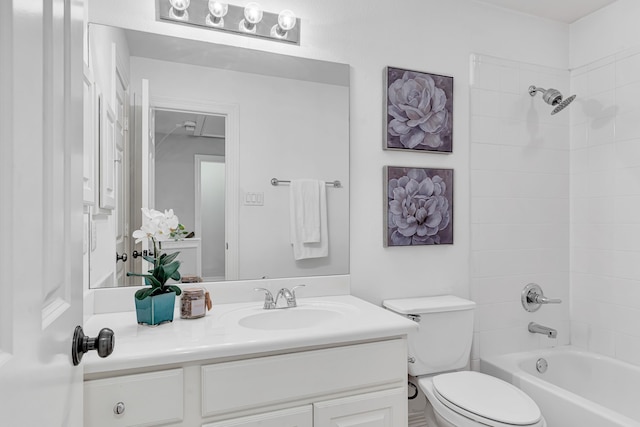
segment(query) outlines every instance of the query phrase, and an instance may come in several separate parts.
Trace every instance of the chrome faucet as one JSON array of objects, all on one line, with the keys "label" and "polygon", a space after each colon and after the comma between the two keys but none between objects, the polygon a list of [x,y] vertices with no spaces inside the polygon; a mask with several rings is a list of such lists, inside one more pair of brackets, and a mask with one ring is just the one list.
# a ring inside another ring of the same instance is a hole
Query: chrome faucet
[{"label": "chrome faucet", "polygon": [[532,333],[539,333],[545,335],[550,338],[556,338],[557,336],[557,331],[554,329],[544,326],[541,325],[534,322],[530,322],[528,325],[528,331]]},{"label": "chrome faucet", "polygon": [[[265,309],[288,308],[297,307],[297,303],[296,299],[295,290],[300,287],[304,287],[306,285],[297,285],[290,290],[286,288],[280,289],[277,294],[275,300],[269,290],[265,288],[255,288],[254,291],[265,291],[265,299],[263,307]],[[285,299],[287,303],[287,307],[277,307],[278,300],[281,296]]]}]

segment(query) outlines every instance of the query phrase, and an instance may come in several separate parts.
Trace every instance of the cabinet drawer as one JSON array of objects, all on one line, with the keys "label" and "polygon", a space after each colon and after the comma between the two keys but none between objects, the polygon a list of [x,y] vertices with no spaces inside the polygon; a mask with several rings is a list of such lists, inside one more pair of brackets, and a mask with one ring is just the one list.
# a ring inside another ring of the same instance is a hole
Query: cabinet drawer
[{"label": "cabinet drawer", "polygon": [[389,427],[406,426],[408,414],[407,397],[406,388],[395,388],[387,390],[314,403],[314,427],[338,427],[342,426],[359,427]]},{"label": "cabinet drawer", "polygon": [[312,405],[305,406],[277,411],[273,411],[260,414],[207,424],[201,427],[313,427],[313,414]]},{"label": "cabinet drawer", "polygon": [[280,403],[294,401],[366,387],[406,381],[407,369],[406,342],[403,338],[385,341],[257,358],[248,360],[202,366],[202,415],[205,417]]},{"label": "cabinet drawer", "polygon": [[[150,426],[163,423],[180,422],[183,417],[183,369],[178,369],[89,381],[84,382],[84,427],[115,426]],[[116,414],[115,408],[122,401],[122,414]]]}]

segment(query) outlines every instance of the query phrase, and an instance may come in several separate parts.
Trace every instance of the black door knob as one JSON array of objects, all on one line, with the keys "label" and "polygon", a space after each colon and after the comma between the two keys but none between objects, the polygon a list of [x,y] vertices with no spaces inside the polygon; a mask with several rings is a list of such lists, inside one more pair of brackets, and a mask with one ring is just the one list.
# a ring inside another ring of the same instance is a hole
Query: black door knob
[{"label": "black door knob", "polygon": [[121,255],[119,255],[116,251],[116,262],[120,261],[126,262],[128,258],[127,254],[125,253],[124,253]]},{"label": "black door knob", "polygon": [[114,331],[108,328],[103,328],[95,338],[90,338],[85,335],[81,326],[77,326],[74,333],[72,348],[72,357],[74,366],[77,366],[85,353],[92,350],[96,350],[99,356],[103,358],[109,356],[113,351],[115,343]]}]

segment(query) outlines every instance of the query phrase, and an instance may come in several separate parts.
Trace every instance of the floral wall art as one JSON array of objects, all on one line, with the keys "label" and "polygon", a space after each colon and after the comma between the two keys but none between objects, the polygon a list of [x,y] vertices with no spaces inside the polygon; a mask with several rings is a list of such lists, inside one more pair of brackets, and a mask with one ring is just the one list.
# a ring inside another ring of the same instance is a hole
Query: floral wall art
[{"label": "floral wall art", "polygon": [[453,244],[453,169],[414,168],[385,166],[384,171],[384,178],[386,198],[384,247],[397,246]]},{"label": "floral wall art", "polygon": [[453,77],[401,69],[390,67],[386,67],[386,87],[387,91],[386,104],[386,116],[385,149],[396,150],[407,150],[448,153],[452,152],[453,82]]}]

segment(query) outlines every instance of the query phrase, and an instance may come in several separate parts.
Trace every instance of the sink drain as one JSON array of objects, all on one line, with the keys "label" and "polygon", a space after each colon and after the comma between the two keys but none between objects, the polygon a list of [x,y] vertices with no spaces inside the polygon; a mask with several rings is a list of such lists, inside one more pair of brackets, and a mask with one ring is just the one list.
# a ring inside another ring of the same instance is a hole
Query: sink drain
[{"label": "sink drain", "polygon": [[547,371],[548,367],[548,362],[543,358],[539,358],[536,363],[536,368],[539,373],[544,373]]}]

